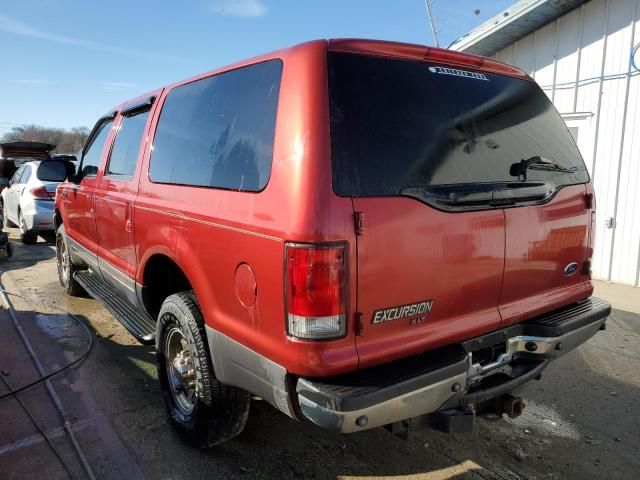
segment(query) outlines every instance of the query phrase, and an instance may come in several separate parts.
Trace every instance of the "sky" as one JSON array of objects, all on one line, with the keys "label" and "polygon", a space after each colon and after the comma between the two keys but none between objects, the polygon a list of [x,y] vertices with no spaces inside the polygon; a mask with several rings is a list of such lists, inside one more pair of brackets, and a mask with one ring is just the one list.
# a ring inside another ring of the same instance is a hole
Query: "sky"
[{"label": "sky", "polygon": [[[106,2],[93,2],[85,0],[0,0],[0,136],[16,125],[29,124],[67,128],[78,126],[92,127],[94,122],[112,106],[153,89],[252,56],[313,39],[349,37],[374,38],[430,45],[434,44],[423,0],[187,0],[177,1],[155,0],[110,0]],[[432,0],[441,45],[446,45],[512,4],[515,0]]]}]

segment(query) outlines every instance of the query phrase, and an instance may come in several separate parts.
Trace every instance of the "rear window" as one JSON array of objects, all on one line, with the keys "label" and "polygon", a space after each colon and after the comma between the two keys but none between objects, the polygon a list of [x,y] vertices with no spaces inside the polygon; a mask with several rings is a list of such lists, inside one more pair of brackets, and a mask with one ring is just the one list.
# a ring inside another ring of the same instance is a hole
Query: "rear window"
[{"label": "rear window", "polygon": [[66,162],[52,160],[50,161],[44,161],[39,164],[36,174],[37,178],[42,181],[57,182],[61,182],[66,179],[70,169]]},{"label": "rear window", "polygon": [[275,124],[282,66],[281,60],[273,60],[220,74],[181,86],[170,92],[163,106],[154,140],[150,169],[150,177],[153,182],[211,187],[247,191],[260,191],[266,186],[271,170]]},{"label": "rear window", "polygon": [[507,199],[535,200],[549,198],[560,186],[587,182],[589,178],[583,160],[566,126],[542,90],[533,82],[495,74],[446,67],[422,61],[399,60],[354,54],[330,53],[329,60],[333,186],[337,194],[347,196],[414,196],[445,208],[498,206]]}]

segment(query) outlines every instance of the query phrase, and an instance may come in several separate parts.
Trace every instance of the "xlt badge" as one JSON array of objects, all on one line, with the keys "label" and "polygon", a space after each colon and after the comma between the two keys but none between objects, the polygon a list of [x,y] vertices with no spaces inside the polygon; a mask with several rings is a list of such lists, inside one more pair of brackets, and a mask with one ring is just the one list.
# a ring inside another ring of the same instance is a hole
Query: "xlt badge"
[{"label": "xlt badge", "polygon": [[[433,304],[433,300],[425,301],[382,309],[374,311],[371,323],[375,324],[397,320],[404,319],[409,319],[414,317],[423,316],[430,312]],[[415,322],[419,324],[423,322]]]}]

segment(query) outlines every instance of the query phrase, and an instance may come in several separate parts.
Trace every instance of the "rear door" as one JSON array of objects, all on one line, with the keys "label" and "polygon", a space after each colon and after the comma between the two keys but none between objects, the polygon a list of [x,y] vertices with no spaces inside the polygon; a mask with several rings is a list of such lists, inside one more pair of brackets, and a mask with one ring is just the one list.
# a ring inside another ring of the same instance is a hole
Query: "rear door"
[{"label": "rear door", "polygon": [[133,278],[135,274],[137,262],[136,256],[133,225],[134,203],[138,190],[139,168],[139,158],[144,150],[152,97],[139,101],[135,101],[123,108],[116,129],[116,134],[99,187],[96,191],[95,200],[96,223],[98,239],[98,260],[102,274],[105,279],[129,298],[135,299],[135,284]]},{"label": "rear door", "polygon": [[[363,366],[465,339],[500,327],[503,323],[501,313],[504,292],[511,292],[512,285],[502,285],[506,260],[511,283],[543,268],[554,273],[545,282],[534,282],[536,291],[571,287],[558,269],[568,254],[582,248],[587,221],[584,215],[584,184],[589,179],[579,154],[563,123],[542,91],[531,81],[495,74],[444,66],[420,60],[405,60],[341,53],[329,53],[333,184],[336,194],[353,198],[354,213],[363,227],[357,239],[358,260],[357,305],[362,328],[356,344]],[[534,242],[544,242],[545,265],[526,261]],[[523,291],[519,299],[535,294]],[[578,197],[583,203],[577,214]],[[560,231],[568,234],[559,241]],[[510,244],[517,237],[519,245]]]}]

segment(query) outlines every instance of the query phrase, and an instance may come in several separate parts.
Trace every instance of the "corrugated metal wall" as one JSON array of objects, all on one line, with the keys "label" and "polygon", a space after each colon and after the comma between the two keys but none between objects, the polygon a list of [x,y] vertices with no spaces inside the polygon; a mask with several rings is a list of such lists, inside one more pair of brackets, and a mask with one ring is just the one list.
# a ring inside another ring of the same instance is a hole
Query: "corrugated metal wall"
[{"label": "corrugated metal wall", "polygon": [[[595,185],[597,202],[596,249],[593,260],[594,278],[640,286],[640,73],[631,63],[631,50],[640,43],[640,0],[593,0],[497,53],[497,59],[517,65],[530,73],[543,88],[574,133]],[[636,56],[636,64],[640,66],[640,51]]]}]

